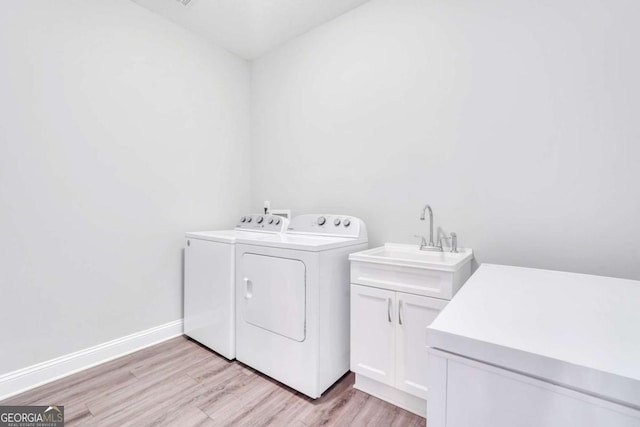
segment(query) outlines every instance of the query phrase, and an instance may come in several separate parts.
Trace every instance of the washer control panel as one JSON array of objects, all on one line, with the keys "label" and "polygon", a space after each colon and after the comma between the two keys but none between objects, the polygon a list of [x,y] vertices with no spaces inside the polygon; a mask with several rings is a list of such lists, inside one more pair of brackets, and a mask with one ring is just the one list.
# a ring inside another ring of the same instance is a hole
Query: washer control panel
[{"label": "washer control panel", "polygon": [[286,232],[296,234],[308,234],[358,238],[366,238],[366,229],[363,222],[358,218],[346,215],[309,214],[294,217],[289,224]]},{"label": "washer control panel", "polygon": [[264,232],[271,232],[276,233],[283,232],[288,228],[289,220],[276,215],[264,214],[252,214],[241,217],[234,229],[242,230]]}]

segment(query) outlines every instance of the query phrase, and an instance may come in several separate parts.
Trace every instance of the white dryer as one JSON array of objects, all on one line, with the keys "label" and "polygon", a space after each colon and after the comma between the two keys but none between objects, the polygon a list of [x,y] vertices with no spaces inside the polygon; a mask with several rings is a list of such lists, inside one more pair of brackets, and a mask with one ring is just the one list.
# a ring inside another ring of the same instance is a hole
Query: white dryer
[{"label": "white dryer", "polygon": [[229,359],[235,359],[235,241],[241,237],[246,241],[270,234],[277,234],[287,229],[288,220],[277,216],[256,214],[242,217],[235,229],[229,230],[194,232],[186,232],[185,247],[184,293],[184,333],[188,336]]},{"label": "white dryer", "polygon": [[236,245],[236,356],[238,360],[312,398],[317,398],[336,381],[349,370],[349,304],[350,280],[348,254],[368,248],[366,226],[360,219],[344,215],[302,215],[292,219],[286,232],[281,234],[266,235],[253,239],[238,238]]}]

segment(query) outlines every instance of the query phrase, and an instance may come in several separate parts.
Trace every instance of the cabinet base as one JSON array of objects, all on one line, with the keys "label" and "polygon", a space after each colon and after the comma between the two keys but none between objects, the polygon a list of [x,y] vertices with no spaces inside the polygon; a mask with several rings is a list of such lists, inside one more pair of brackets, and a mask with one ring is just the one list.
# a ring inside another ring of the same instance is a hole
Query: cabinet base
[{"label": "cabinet base", "polygon": [[364,392],[413,413],[426,419],[427,400],[423,399],[390,386],[356,373],[354,388]]}]

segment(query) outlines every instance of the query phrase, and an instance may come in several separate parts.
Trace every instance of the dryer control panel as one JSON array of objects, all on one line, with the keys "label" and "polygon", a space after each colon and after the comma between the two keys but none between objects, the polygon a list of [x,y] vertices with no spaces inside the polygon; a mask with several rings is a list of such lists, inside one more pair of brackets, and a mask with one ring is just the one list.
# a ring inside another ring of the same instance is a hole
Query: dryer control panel
[{"label": "dryer control panel", "polygon": [[288,219],[277,215],[263,214],[251,214],[242,217],[234,229],[258,232],[266,232],[277,233],[284,232],[287,228],[289,223]]},{"label": "dryer control panel", "polygon": [[366,227],[361,219],[352,216],[346,215],[318,214],[307,214],[294,217],[289,224],[286,233],[291,234],[304,234],[321,235],[361,239],[367,237]]}]

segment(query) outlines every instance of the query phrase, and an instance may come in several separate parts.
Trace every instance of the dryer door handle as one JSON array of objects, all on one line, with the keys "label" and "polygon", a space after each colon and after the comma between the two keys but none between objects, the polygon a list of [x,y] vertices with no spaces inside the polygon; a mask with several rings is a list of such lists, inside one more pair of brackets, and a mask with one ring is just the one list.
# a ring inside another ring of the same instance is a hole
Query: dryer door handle
[{"label": "dryer door handle", "polygon": [[253,292],[253,284],[251,280],[249,278],[245,277],[243,280],[245,285],[245,299],[249,299],[252,298]]}]

